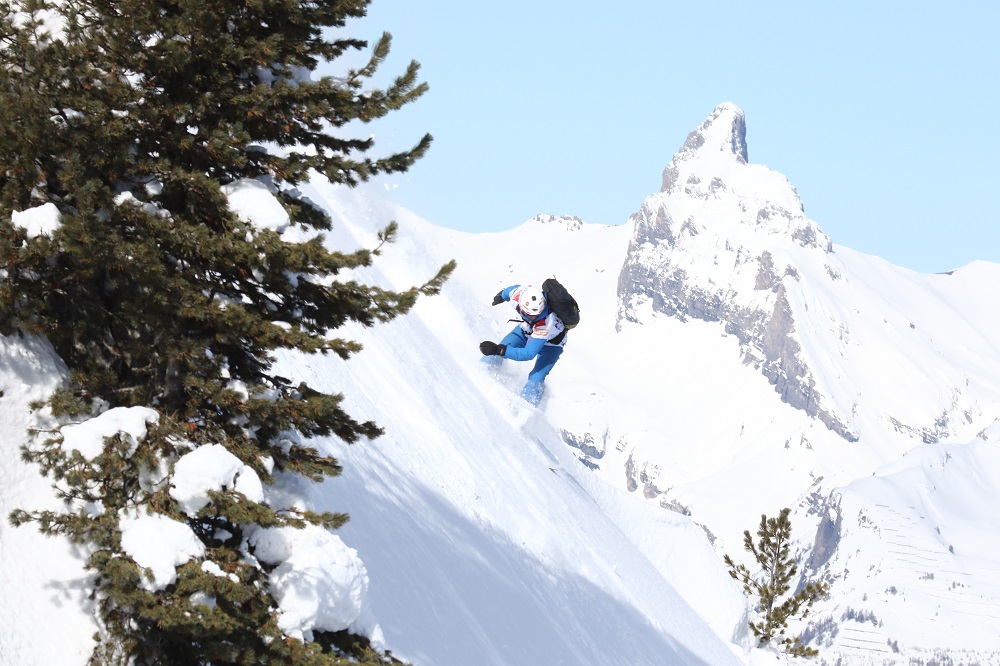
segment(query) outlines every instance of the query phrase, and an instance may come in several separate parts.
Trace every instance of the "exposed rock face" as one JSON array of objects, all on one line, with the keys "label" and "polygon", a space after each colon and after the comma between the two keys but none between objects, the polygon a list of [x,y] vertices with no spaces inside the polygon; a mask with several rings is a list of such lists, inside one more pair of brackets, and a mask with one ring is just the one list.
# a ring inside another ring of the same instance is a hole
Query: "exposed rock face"
[{"label": "exposed rock face", "polygon": [[594,434],[587,432],[579,435],[564,429],[559,432],[565,444],[579,451],[578,460],[591,469],[595,470],[600,469],[600,462],[606,454],[609,434],[606,429],[600,438],[595,438]]},{"label": "exposed rock face", "polygon": [[820,513],[821,518],[818,524],[813,546],[806,564],[806,570],[813,572],[819,571],[829,560],[840,544],[842,528],[842,517],[840,508],[839,497],[831,496],[826,501],[822,507]]},{"label": "exposed rock face", "polygon": [[566,430],[561,430],[561,435],[564,442],[569,446],[578,450],[584,455],[590,458],[599,459],[603,458],[606,451],[608,434],[606,430],[601,441],[597,441],[592,433],[587,432],[581,435],[577,435]]},{"label": "exposed rock face", "polygon": [[[697,159],[702,150],[720,152],[727,155],[731,154],[738,163],[748,164],[748,151],[746,143],[746,126],[743,112],[731,104],[723,104],[716,108],[700,127],[689,134],[685,142],[663,172],[661,192],[672,193],[680,177],[681,170],[678,164],[685,161]],[[710,187],[715,189],[724,188],[722,179],[713,178]]]},{"label": "exposed rock face", "polygon": [[726,332],[738,339],[745,352],[745,362],[758,368],[775,387],[782,400],[816,418],[850,442],[858,438],[817,391],[812,371],[805,362],[796,332],[796,313],[788,294],[799,282],[798,262],[824,263],[833,243],[804,213],[800,198],[785,177],[762,166],[749,164],[743,111],[731,104],[720,105],[698,129],[692,132],[663,173],[662,191],[649,197],[631,219],[635,231],[618,281],[618,325],[625,321],[642,323],[645,318],[659,314],[684,320],[690,318],[722,323]]},{"label": "exposed rock face", "polygon": [[633,492],[639,488],[641,483],[643,490],[643,496],[647,499],[651,499],[657,497],[664,492],[654,484],[654,479],[658,477],[660,470],[654,465],[647,463],[637,464],[632,455],[630,455],[625,464],[626,488],[629,492]]},{"label": "exposed rock face", "polygon": [[583,226],[583,220],[576,216],[541,214],[532,218],[528,223],[537,223],[552,226],[558,226],[563,227],[569,231],[579,231]]}]

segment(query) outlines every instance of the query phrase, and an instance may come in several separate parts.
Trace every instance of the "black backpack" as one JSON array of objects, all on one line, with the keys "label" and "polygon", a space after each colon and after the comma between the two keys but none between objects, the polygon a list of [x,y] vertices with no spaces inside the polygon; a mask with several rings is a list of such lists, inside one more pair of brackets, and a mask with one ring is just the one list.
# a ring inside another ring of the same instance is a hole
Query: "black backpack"
[{"label": "black backpack", "polygon": [[561,283],[553,277],[545,280],[542,285],[542,290],[546,296],[548,308],[558,316],[567,330],[574,328],[580,322],[580,311],[577,302]]}]

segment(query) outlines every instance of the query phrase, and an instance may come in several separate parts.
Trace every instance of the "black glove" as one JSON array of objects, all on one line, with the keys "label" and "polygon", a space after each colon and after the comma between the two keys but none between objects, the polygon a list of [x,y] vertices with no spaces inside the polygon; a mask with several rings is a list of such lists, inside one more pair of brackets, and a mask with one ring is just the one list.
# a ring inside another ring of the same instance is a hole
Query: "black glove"
[{"label": "black glove", "polygon": [[497,293],[493,300],[492,305],[495,306],[505,301],[502,294],[503,294],[502,289],[501,291]]},{"label": "black glove", "polygon": [[482,341],[479,347],[482,354],[486,356],[490,356],[494,355],[501,356],[505,356],[506,346],[507,345],[497,344],[491,341]]}]

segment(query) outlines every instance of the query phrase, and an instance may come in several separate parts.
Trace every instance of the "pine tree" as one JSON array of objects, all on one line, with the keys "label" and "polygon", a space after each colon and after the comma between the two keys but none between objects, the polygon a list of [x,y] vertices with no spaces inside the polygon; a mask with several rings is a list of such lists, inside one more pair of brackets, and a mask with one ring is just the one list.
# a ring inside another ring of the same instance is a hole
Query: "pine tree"
[{"label": "pine tree", "polygon": [[[328,35],[366,13],[368,0],[1,0],[0,16],[0,332],[47,337],[68,368],[68,382],[47,404],[55,425],[31,438],[22,455],[52,477],[66,511],[16,511],[11,522],[36,521],[43,533],[59,534],[87,547],[103,631],[92,662],[151,664],[251,663],[326,664],[352,658],[384,663],[359,636],[335,635],[305,643],[280,634],[265,568],[240,547],[252,526],[340,526],[346,515],[278,509],[228,488],[192,517],[184,513],[162,484],[149,484],[149,471],[164,468],[198,445],[221,444],[269,484],[280,474],[299,474],[315,482],[340,473],[338,462],[309,446],[309,438],[334,435],[350,443],[382,433],[373,422],[358,422],[342,409],[342,395],[325,393],[273,372],[276,349],[351,357],[361,345],[329,334],[351,320],[369,326],[406,314],[420,295],[436,295],[455,265],[449,262],[425,284],[399,293],[344,278],[346,271],[371,265],[397,228],[389,221],[375,248],[343,252],[328,249],[322,237],[332,221],[295,189],[315,170],[336,183],[355,185],[377,174],[404,172],[428,150],[429,134],[408,150],[374,159],[374,140],[346,137],[345,124],[377,120],[424,94],[416,62],[383,90],[369,85],[390,47],[388,33],[373,46],[369,63],[340,77],[309,78],[316,66],[369,46],[363,40]],[[122,551],[119,518],[123,512],[155,512],[189,524],[205,545],[205,556],[230,576],[208,574],[194,561],[180,567],[176,584],[155,592],[140,585],[144,572]],[[88,419],[113,407],[155,408],[159,418],[141,443],[120,435],[107,439],[103,452],[93,460],[63,449],[60,424]],[[280,200],[293,224],[314,234],[307,242],[290,242],[237,216],[229,207],[224,187],[246,179],[263,184]],[[33,238],[11,222],[12,213],[45,204],[58,208],[59,228]],[[213,597],[215,606],[193,603],[198,593]]]},{"label": "pine tree", "polygon": [[762,616],[759,621],[750,621],[749,626],[761,646],[775,639],[790,655],[807,657],[816,656],[819,650],[802,645],[800,637],[785,637],[789,620],[808,617],[808,610],[816,600],[826,596],[828,589],[827,583],[808,582],[792,596],[781,600],[791,589],[791,583],[797,575],[797,566],[790,554],[791,537],[790,508],[783,508],[777,518],[769,518],[763,514],[757,533],[759,541],[755,544],[749,531],[744,531],[744,549],[753,555],[760,568],[756,576],[744,565],[736,565],[729,555],[725,555],[724,560],[732,577],[743,584],[744,591],[748,596],[758,598],[757,610]]}]

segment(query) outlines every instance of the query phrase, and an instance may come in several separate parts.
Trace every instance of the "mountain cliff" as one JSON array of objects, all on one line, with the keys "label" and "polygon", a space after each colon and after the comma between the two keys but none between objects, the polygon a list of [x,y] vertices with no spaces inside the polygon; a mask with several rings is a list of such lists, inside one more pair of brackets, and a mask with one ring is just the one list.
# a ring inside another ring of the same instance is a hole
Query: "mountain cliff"
[{"label": "mountain cliff", "polygon": [[797,192],[784,177],[763,166],[748,163],[744,112],[730,104],[723,104],[692,133],[664,171],[662,192],[649,197],[632,219],[635,229],[618,282],[619,320],[642,322],[644,311],[722,323],[727,333],[737,336],[749,362],[754,364],[771,382],[784,401],[818,419],[850,442],[859,438],[849,429],[847,415],[839,414],[817,387],[815,374],[804,361],[785,280],[800,281],[804,272],[800,265],[825,266],[833,245],[814,222],[805,217]]},{"label": "mountain cliff", "polygon": [[[848,442],[858,442],[864,428],[880,421],[918,441],[936,441],[960,433],[969,434],[968,426],[981,408],[971,384],[989,383],[996,370],[996,344],[985,332],[996,323],[996,299],[985,289],[987,302],[969,302],[970,280],[996,284],[997,267],[977,264],[946,275],[922,276],[836,246],[806,215],[796,192],[787,179],[764,166],[749,163],[743,111],[724,103],[689,137],[664,171],[662,192],[649,196],[631,220],[634,230],[618,281],[619,320],[641,323],[656,315],[716,322],[739,341],[745,362],[760,370],[786,403],[816,418]],[[898,401],[899,391],[885,390],[904,377],[908,388],[938,393],[937,404],[919,416]],[[966,359],[972,349],[980,352],[986,367],[956,367],[952,361]],[[940,352],[928,366],[915,350],[930,346]]]}]

